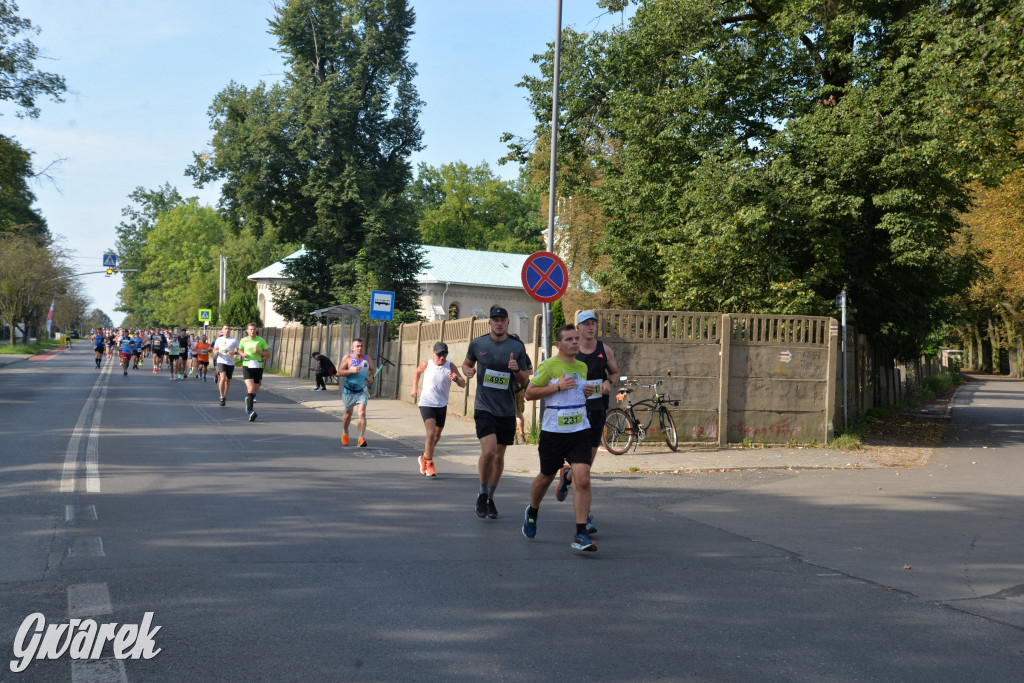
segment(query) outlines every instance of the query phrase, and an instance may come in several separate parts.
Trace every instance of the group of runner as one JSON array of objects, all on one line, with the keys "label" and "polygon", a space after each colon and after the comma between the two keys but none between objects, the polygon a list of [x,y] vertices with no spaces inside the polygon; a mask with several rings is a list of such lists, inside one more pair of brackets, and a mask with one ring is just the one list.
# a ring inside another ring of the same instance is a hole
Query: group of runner
[{"label": "group of runner", "polygon": [[473,418],[482,451],[478,461],[479,488],[474,510],[479,518],[499,519],[493,496],[504,469],[505,448],[514,443],[516,432],[516,393],[525,391],[525,400],[544,400],[545,405],[539,443],[540,472],[531,485],[530,501],[525,510],[522,532],[530,540],[536,536],[539,505],[557,475],[556,500],[563,501],[572,487],[576,529],[571,548],[581,551],[596,551],[597,546],[590,536],[596,534],[591,507],[590,471],[600,443],[614,378],[619,372],[612,349],[596,338],[597,318],[593,311],[580,311],[575,324],[564,325],[554,332],[557,354],[541,362],[535,374],[523,341],[508,332],[508,312],[503,307],[493,306],[489,316],[490,333],[471,340],[460,372],[448,359],[449,347],[442,341],[434,345],[432,359],[421,362],[414,372],[411,396],[417,400],[426,431],[424,453],[419,457],[420,474],[435,478],[434,452],[444,427],[451,383],[464,388],[468,380],[477,379]]},{"label": "group of runner", "polygon": [[[432,359],[421,362],[414,373],[411,397],[417,400],[426,433],[423,453],[418,460],[421,475],[436,477],[434,454],[445,424],[451,383],[465,389],[469,380],[477,379],[473,418],[482,453],[478,459],[479,487],[474,510],[479,518],[499,519],[493,496],[503,473],[505,449],[516,441],[516,393],[525,390],[525,399],[545,401],[539,444],[540,471],[531,485],[530,501],[525,510],[522,532],[529,539],[536,537],[539,506],[555,478],[559,478],[555,499],[563,501],[572,487],[577,530],[570,547],[582,551],[596,551],[591,501],[590,471],[600,443],[613,379],[619,371],[611,348],[596,338],[597,316],[591,311],[579,312],[575,325],[567,323],[554,332],[557,354],[541,362],[535,374],[523,341],[508,332],[508,310],[494,305],[489,314],[490,333],[471,340],[460,370],[448,359],[449,349],[443,341],[434,344]],[[153,372],[158,373],[165,355],[173,379],[184,379],[197,370],[205,382],[211,352],[214,356],[220,406],[225,406],[236,362],[239,358],[246,387],[245,412],[250,423],[258,418],[253,404],[262,383],[264,364],[271,354],[265,339],[256,335],[257,325],[248,323],[247,336],[236,340],[227,324],[213,343],[187,331],[93,330],[90,334],[99,368],[104,351],[109,357],[117,347],[126,377],[130,359],[137,370],[142,356],[153,354]],[[354,415],[357,423],[357,447],[366,447],[366,407],[375,372],[374,360],[363,353],[363,341],[356,339],[338,367],[314,351],[319,366],[317,391],[323,388],[321,376],[334,373],[343,378],[342,397],[344,405],[342,446],[350,445],[349,428]]]}]

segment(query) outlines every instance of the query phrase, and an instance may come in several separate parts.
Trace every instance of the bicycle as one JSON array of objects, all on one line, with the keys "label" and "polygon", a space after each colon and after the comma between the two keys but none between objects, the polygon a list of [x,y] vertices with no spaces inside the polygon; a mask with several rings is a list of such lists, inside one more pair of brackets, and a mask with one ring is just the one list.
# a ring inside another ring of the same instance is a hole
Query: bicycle
[{"label": "bicycle", "polygon": [[[626,386],[619,389],[616,396],[617,401],[627,400],[626,409],[615,408],[607,412],[602,441],[606,449],[611,453],[617,455],[623,454],[632,446],[637,446],[644,441],[654,419],[654,414],[658,414],[658,423],[667,444],[671,450],[676,451],[678,447],[678,436],[674,421],[666,405],[678,406],[680,401],[672,401],[665,395],[658,392],[658,388],[665,380],[659,380],[652,384],[640,384],[624,376],[619,379],[626,382]],[[654,389],[654,397],[634,403],[628,398],[635,388]],[[639,420],[636,413],[637,409],[649,411],[646,422]]]}]

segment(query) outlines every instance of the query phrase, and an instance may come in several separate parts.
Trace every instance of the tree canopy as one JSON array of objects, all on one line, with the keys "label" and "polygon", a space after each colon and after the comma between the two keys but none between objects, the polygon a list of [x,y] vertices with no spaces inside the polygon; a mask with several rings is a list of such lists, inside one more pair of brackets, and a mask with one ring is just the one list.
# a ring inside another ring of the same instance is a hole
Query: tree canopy
[{"label": "tree canopy", "polygon": [[17,107],[17,116],[38,117],[39,111],[35,101],[41,96],[46,96],[58,102],[62,101],[66,86],[62,76],[36,69],[35,63],[39,56],[38,47],[24,35],[40,32],[29,19],[18,16],[18,5],[10,0],[0,0],[0,101],[12,101]]},{"label": "tree canopy", "polygon": [[258,238],[268,227],[277,230],[283,240],[304,243],[308,256],[291,262],[287,274],[293,277],[293,287],[282,296],[277,310],[293,319],[308,321],[308,311],[338,303],[360,303],[368,310],[369,280],[378,288],[396,291],[396,308],[413,311],[418,293],[415,280],[422,263],[411,206],[405,191],[412,175],[408,156],[421,147],[417,118],[421,105],[413,83],[415,68],[406,55],[415,15],[404,0],[298,0],[277,6],[270,27],[286,64],[283,82],[246,87],[232,82],[216,97],[210,110],[213,138],[209,152],[197,153],[189,172],[199,186],[222,180],[222,205],[234,223],[248,227]]},{"label": "tree canopy", "polygon": [[[926,338],[948,318],[946,297],[968,286],[976,268],[970,255],[949,250],[971,198],[972,182],[993,183],[1021,162],[1016,144],[1022,126],[1022,52],[1015,47],[1024,28],[1024,8],[1010,0],[841,4],[793,0],[710,3],[705,0],[650,0],[641,4],[627,26],[590,35],[568,31],[563,40],[563,95],[560,163],[567,169],[597,169],[600,184],[561,174],[563,192],[595,197],[605,218],[602,250],[610,257],[610,269],[600,277],[615,304],[628,307],[831,314],[837,292],[847,289],[858,328],[898,356],[915,355]],[[524,79],[542,132],[550,111],[551,52],[538,58],[542,74]],[[520,142],[520,158],[530,151]]]},{"label": "tree canopy", "polygon": [[460,160],[435,167],[421,163],[410,191],[418,216],[418,228],[423,244],[511,253],[531,253],[543,248],[542,232],[544,228],[538,208],[541,201],[539,192],[528,192],[523,179],[516,181],[505,181],[495,175],[486,163],[473,167]]}]

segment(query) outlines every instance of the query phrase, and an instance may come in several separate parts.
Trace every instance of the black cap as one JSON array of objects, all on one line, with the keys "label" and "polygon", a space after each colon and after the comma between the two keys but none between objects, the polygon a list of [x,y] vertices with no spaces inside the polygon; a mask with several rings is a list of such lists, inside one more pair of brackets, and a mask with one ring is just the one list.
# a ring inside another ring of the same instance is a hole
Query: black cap
[{"label": "black cap", "polygon": [[489,318],[501,317],[508,318],[508,313],[506,309],[502,307],[498,306],[491,306]]},{"label": "black cap", "polygon": [[449,351],[447,345],[443,342],[436,342],[433,347],[433,352],[439,356],[447,356]]}]

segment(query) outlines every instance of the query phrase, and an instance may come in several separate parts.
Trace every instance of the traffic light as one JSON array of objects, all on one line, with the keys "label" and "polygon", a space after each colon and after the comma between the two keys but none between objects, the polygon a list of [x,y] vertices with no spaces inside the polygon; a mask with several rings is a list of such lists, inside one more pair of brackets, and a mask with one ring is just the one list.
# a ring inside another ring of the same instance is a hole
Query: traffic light
[{"label": "traffic light", "polygon": [[114,269],[112,268],[107,268],[105,272],[108,277],[112,275],[114,273]]}]

